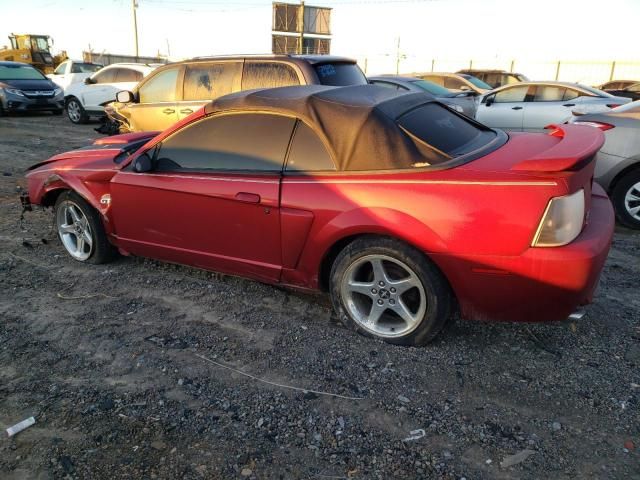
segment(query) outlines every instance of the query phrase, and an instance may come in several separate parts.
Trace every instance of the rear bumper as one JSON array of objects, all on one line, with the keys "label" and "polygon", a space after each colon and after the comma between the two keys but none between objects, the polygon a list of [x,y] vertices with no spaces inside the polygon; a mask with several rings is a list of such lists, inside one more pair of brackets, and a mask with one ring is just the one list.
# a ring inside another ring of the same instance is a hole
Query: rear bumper
[{"label": "rear bumper", "polygon": [[435,259],[449,279],[459,301],[462,316],[469,319],[486,320],[535,322],[564,320],[580,306],[591,302],[608,254],[613,233],[615,217],[610,201],[601,187],[594,185],[589,220],[582,232],[572,243],[561,247],[547,248],[529,248],[519,257],[501,257],[489,256],[460,258],[452,256],[439,256]]}]

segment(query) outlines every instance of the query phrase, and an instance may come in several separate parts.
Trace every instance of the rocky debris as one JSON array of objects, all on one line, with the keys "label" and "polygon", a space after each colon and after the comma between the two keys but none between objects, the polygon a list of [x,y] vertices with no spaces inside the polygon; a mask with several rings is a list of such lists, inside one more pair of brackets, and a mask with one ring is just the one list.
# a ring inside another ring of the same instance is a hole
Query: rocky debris
[{"label": "rocky debris", "polygon": [[508,468],[523,462],[532,455],[536,453],[534,450],[525,449],[513,455],[508,456],[504,458],[500,464],[501,468]]}]

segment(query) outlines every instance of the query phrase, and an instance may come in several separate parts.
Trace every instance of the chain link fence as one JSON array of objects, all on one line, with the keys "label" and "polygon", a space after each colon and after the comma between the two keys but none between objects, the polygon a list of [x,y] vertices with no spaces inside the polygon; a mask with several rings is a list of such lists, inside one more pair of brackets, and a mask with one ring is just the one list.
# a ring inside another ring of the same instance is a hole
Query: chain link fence
[{"label": "chain link fence", "polygon": [[455,72],[459,70],[472,68],[479,69],[496,69],[522,73],[532,80],[553,80],[582,83],[588,85],[599,85],[613,79],[640,79],[640,61],[573,61],[569,60],[551,61],[505,60],[475,60],[433,59],[408,56],[382,55],[356,57],[360,66],[367,75],[421,72]]}]

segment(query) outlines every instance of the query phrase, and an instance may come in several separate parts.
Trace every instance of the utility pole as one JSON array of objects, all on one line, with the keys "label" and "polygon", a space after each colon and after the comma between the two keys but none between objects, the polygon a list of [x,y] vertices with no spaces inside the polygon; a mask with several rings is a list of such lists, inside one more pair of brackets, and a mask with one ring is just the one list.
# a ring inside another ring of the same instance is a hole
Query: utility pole
[{"label": "utility pole", "polygon": [[400,56],[401,58],[400,51],[400,37],[397,37],[397,41],[396,60],[396,75],[398,75],[400,70]]},{"label": "utility pole", "polygon": [[137,16],[136,11],[138,7],[138,5],[137,0],[132,0],[132,4],[133,20],[134,25],[135,47],[135,56],[138,57],[139,55],[138,37],[137,22]]},{"label": "utility pole", "polygon": [[304,34],[304,11],[305,7],[304,4],[304,0],[301,0],[298,15],[298,24],[300,28],[300,34],[299,43],[298,54],[303,54]]}]

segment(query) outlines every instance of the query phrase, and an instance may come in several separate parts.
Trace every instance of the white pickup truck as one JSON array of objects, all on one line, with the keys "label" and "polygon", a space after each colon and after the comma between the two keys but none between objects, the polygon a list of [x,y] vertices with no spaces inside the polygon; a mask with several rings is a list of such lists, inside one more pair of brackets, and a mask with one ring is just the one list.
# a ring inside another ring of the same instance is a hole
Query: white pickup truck
[{"label": "white pickup truck", "polygon": [[97,71],[104,67],[103,65],[95,63],[85,62],[77,60],[72,60],[70,59],[63,62],[56,68],[52,74],[47,75],[50,79],[66,91],[66,90],[71,84],[81,82],[86,78],[90,76]]}]

